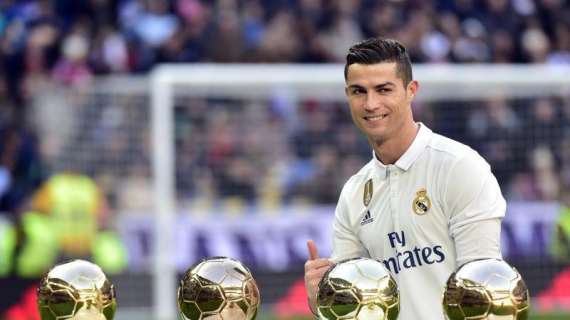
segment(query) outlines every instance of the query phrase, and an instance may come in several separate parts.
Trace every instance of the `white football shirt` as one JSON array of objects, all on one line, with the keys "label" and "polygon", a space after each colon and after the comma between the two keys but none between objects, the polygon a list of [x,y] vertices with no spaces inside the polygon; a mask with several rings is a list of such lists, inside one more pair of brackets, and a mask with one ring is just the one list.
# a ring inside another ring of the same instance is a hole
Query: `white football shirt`
[{"label": "white football shirt", "polygon": [[482,258],[500,258],[500,220],[506,212],[506,203],[488,163],[475,151],[468,146],[434,133],[422,123],[412,144],[394,165],[384,165],[375,157],[356,174],[349,179],[344,186],[337,205],[333,229],[333,260],[355,257],[369,257],[381,260],[396,278],[400,291],[400,320],[444,320],[441,303],[445,283],[449,276],[459,265],[471,260]]}]

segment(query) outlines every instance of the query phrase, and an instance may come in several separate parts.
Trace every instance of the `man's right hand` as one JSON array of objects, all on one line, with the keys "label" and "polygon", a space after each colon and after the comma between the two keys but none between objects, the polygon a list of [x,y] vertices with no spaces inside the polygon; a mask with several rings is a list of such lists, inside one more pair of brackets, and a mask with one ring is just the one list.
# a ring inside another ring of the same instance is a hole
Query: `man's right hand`
[{"label": "man's right hand", "polygon": [[305,264],[305,284],[309,301],[309,305],[312,311],[316,314],[316,300],[318,288],[318,285],[323,276],[326,272],[333,264],[330,260],[326,259],[319,258],[318,253],[316,246],[312,240],[308,240],[307,245],[309,253],[309,257]]}]

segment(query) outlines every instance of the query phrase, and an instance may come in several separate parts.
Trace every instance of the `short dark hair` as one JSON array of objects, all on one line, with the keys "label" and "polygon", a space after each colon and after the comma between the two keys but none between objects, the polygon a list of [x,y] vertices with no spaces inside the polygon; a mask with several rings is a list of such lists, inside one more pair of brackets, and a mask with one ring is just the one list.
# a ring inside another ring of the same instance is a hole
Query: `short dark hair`
[{"label": "short dark hair", "polygon": [[346,62],[344,70],[344,76],[346,81],[347,79],[349,65],[357,63],[360,64],[373,64],[385,62],[396,62],[396,72],[398,77],[402,79],[405,87],[412,79],[412,70],[410,58],[406,49],[405,46],[396,40],[384,38],[369,38],[353,45],[350,49],[346,57]]}]

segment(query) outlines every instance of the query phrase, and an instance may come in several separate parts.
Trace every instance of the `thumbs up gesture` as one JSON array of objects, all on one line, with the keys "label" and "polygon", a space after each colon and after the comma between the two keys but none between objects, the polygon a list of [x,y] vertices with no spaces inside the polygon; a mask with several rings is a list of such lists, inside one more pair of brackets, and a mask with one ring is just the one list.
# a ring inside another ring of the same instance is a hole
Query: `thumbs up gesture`
[{"label": "thumbs up gesture", "polygon": [[318,285],[323,276],[334,263],[328,259],[319,258],[318,252],[317,248],[315,244],[312,240],[308,240],[307,245],[309,253],[309,257],[305,264],[305,269],[304,267],[305,274],[304,278],[310,307],[313,312],[315,311],[316,297],[318,289]]}]

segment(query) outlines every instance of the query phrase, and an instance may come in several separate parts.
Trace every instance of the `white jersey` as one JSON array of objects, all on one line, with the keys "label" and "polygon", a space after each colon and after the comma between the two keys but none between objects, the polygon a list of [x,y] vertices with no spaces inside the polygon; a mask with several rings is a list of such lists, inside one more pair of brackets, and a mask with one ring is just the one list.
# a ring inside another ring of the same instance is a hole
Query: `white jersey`
[{"label": "white jersey", "polygon": [[[375,157],[356,174],[349,179],[342,190],[336,210],[333,231],[333,256],[335,260],[353,257],[369,257],[381,260],[396,278],[400,291],[400,320],[443,320],[442,295],[446,280],[460,263],[479,258],[501,257],[499,246],[499,232],[493,233],[491,241],[497,245],[478,254],[471,247],[481,246],[474,234],[481,235],[488,231],[480,230],[465,237],[458,237],[475,222],[495,220],[500,231],[500,219],[505,215],[506,205],[498,184],[487,163],[477,152],[465,145],[434,133],[421,123],[418,134],[409,148],[394,165],[384,165]],[[455,252],[459,247],[463,252]]]}]

